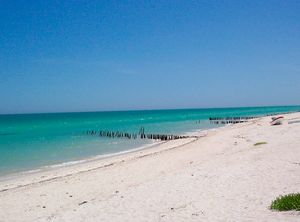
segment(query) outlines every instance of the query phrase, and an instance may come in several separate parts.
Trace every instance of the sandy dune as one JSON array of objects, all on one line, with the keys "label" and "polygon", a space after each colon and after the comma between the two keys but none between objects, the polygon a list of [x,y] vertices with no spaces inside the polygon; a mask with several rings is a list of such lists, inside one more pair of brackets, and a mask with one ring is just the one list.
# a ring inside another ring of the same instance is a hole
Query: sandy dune
[{"label": "sandy dune", "polygon": [[[270,117],[266,117],[209,132],[196,139],[191,139],[171,141],[154,148],[108,159],[95,161],[75,166],[39,173],[0,183],[0,221],[300,221],[300,211],[280,212],[268,210],[270,204],[277,196],[291,193],[300,192],[300,138],[300,113],[284,114],[285,121],[283,125],[277,126],[270,126]],[[258,142],[267,142],[267,144],[253,146]],[[294,120],[294,124],[288,124],[288,120]]]}]

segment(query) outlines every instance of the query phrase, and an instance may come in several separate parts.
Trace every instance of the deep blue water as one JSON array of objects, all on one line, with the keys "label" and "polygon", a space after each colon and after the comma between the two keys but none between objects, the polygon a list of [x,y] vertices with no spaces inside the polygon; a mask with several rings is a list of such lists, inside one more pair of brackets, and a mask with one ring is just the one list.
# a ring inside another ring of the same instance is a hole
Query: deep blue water
[{"label": "deep blue water", "polygon": [[118,138],[109,138],[82,134],[88,130],[94,130],[99,132],[101,130],[129,133],[138,133],[141,127],[144,126],[146,134],[169,134],[178,135],[205,130],[221,126],[209,124],[209,117],[245,116],[252,117],[258,117],[271,114],[300,111],[300,106],[290,106],[286,107],[223,108],[217,109],[202,109],[168,110],[132,111],[100,112],[70,113],[40,114],[0,115],[0,176],[26,171],[34,170],[42,167],[62,164],[72,161],[87,159],[100,155],[115,153],[152,144],[156,141],[149,140]]}]

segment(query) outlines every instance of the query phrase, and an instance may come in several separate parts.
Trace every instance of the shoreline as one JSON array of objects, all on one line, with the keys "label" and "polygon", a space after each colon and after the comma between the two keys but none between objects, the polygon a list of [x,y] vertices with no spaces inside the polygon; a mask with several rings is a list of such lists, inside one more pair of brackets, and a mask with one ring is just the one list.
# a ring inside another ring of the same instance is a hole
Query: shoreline
[{"label": "shoreline", "polygon": [[[56,167],[51,166],[42,168],[49,168],[47,169],[41,169],[33,170],[33,172],[29,171],[21,172],[14,177],[5,179],[0,180],[0,193],[8,190],[26,186],[37,183],[43,183],[43,182],[68,176],[79,173],[83,173],[95,170],[116,164],[133,159],[138,158],[142,158],[146,156],[150,156],[159,153],[173,149],[175,149],[193,142],[197,138],[187,138],[185,139],[165,141],[160,141],[155,144],[151,144],[146,147],[141,147],[121,152],[104,155],[99,155],[100,159],[96,156],[89,159],[79,160],[78,163]],[[6,183],[13,183],[14,186],[8,187]],[[5,183],[6,188],[2,188]],[[17,185],[13,182],[17,181]],[[176,140],[176,143],[172,142]],[[39,177],[42,179],[37,179]],[[18,182],[22,181],[22,183]]]},{"label": "shoreline", "polygon": [[[109,158],[58,169],[47,172],[40,172],[24,177],[0,182],[0,209],[5,213],[0,221],[17,221],[21,219],[25,221],[44,221],[48,220],[61,221],[125,221],[173,221],[177,220],[192,221],[222,221],[225,217],[229,221],[257,220],[272,221],[297,221],[300,217],[299,212],[275,212],[268,209],[269,205],[277,196],[299,191],[300,181],[300,156],[299,143],[300,123],[287,124],[289,120],[300,120],[300,112],[289,114],[284,114],[285,120],[284,124],[279,126],[270,126],[270,117],[263,117],[224,128],[218,128],[204,134],[203,137],[169,141],[152,148]],[[259,142],[268,142],[264,145],[253,146]]]},{"label": "shoreline", "polygon": [[112,158],[118,156],[124,155],[136,152],[146,149],[150,149],[159,145],[165,142],[158,141],[151,144],[147,144],[140,147],[118,152],[117,153],[101,154],[96,156],[92,156],[85,159],[80,159],[72,161],[64,162],[60,164],[56,164],[52,165],[39,167],[32,170],[26,171],[22,171],[17,173],[5,175],[0,177],[0,183],[6,181],[19,178],[24,177],[38,173],[45,173],[51,171],[58,170],[62,168],[66,168],[75,166],[96,161],[99,161]]},{"label": "shoreline", "polygon": [[[100,161],[106,159],[114,158],[115,157],[124,155],[141,151],[143,150],[152,149],[161,145],[162,144],[170,142],[170,141],[153,140],[151,144],[147,143],[139,147],[133,148],[115,153],[102,154],[94,156],[91,156],[85,159],[80,159],[72,161],[64,162],[60,164],[56,164],[47,166],[43,166],[27,171],[23,171],[11,174],[0,176],[0,183],[3,182],[11,180],[29,176],[34,175],[38,173],[45,173],[51,171],[59,170],[61,168],[66,168],[96,161]],[[230,123],[229,125],[221,126],[216,127],[207,129],[201,129],[191,132],[192,131],[186,132],[185,132],[181,135],[185,135],[193,137],[201,135],[208,132],[223,128],[230,127]],[[1,186],[0,188],[0,193],[1,191]]]}]

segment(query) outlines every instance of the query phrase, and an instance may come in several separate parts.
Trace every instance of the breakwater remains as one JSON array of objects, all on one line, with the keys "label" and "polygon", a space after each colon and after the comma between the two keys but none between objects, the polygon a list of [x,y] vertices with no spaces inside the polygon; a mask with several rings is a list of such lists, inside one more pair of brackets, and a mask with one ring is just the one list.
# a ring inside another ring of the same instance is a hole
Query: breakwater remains
[{"label": "breakwater remains", "polygon": [[256,117],[209,117],[210,123],[213,124],[233,124],[246,122],[250,119],[254,119]]},{"label": "breakwater remains", "polygon": [[[90,135],[94,135],[102,137],[118,138],[137,139],[150,139],[166,141],[167,140],[172,140],[190,138],[198,138],[195,136],[173,135],[161,134],[145,134],[145,129],[143,125],[140,129],[139,133],[129,133],[116,131],[111,131],[99,130],[101,131],[93,130],[88,130],[85,132],[83,132],[83,134]],[[213,124],[233,124],[245,122],[249,120],[249,119],[253,119],[255,117],[209,117],[210,123]],[[196,124],[201,123],[199,119],[196,123]]]},{"label": "breakwater remains", "polygon": [[121,132],[117,131],[118,132],[110,131],[105,131],[101,130],[101,131],[88,130],[85,132],[83,132],[83,134],[90,135],[97,135],[101,137],[119,138],[138,139],[148,139],[161,140],[163,141],[168,140],[172,140],[190,138],[195,136],[172,135],[156,134],[145,134],[145,128],[142,126],[139,132],[140,133],[134,134]]}]

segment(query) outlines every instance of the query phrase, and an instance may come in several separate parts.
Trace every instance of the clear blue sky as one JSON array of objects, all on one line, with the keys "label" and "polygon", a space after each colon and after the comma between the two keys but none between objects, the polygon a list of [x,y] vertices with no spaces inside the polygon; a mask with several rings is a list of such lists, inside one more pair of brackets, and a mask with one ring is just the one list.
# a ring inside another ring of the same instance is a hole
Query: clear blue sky
[{"label": "clear blue sky", "polygon": [[74,1],[0,0],[0,114],[55,112],[160,109],[265,106],[300,105],[300,0],[268,0],[188,1],[177,0],[165,1]]}]

